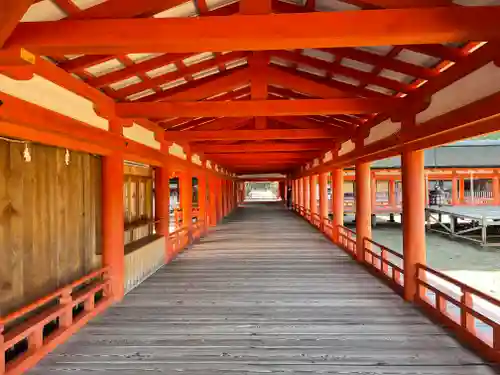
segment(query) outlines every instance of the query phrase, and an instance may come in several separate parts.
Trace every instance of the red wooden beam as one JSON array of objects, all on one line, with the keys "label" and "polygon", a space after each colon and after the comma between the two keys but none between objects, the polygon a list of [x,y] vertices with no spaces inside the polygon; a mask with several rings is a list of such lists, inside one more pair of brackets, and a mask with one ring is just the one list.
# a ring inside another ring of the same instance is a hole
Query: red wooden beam
[{"label": "red wooden beam", "polygon": [[192,149],[203,153],[206,155],[223,152],[226,153],[241,153],[274,152],[312,151],[318,151],[331,149],[333,146],[333,142],[299,142],[301,143],[293,142],[289,143],[279,142],[260,142],[256,143],[251,143],[227,145],[223,147],[219,145],[195,143],[190,145]]},{"label": "red wooden beam", "polygon": [[0,48],[2,48],[5,42],[10,36],[19,22],[22,18],[25,13],[34,2],[34,0],[2,0],[0,3]]},{"label": "red wooden beam", "polygon": [[165,140],[170,141],[197,142],[203,141],[216,140],[228,141],[226,140],[272,140],[315,139],[331,139],[339,136],[340,133],[325,129],[293,129],[279,130],[268,129],[264,130],[242,130],[220,131],[165,131]]},{"label": "red wooden beam", "polygon": [[239,154],[233,153],[223,153],[223,149],[222,152],[218,153],[210,154],[210,158],[216,160],[225,161],[222,163],[238,163],[242,161],[248,161],[257,160],[265,162],[267,161],[284,160],[305,160],[313,158],[318,156],[318,152],[305,151],[299,152],[265,152],[243,153]]},{"label": "red wooden beam", "polygon": [[340,99],[269,100],[233,101],[217,102],[219,101],[145,103],[116,103],[116,113],[119,118],[154,118],[177,117],[225,117],[270,116],[295,116],[315,114],[346,114],[369,113],[389,112],[400,104],[401,99],[392,98],[382,99],[348,98]]},{"label": "red wooden beam", "polygon": [[[300,86],[291,87],[292,80],[301,78],[303,83],[308,82],[309,87],[314,84],[320,85],[324,88],[328,88],[333,95],[334,90],[338,92],[338,96],[333,96],[334,97],[343,97],[355,95],[366,97],[379,97],[384,98],[388,96],[378,92],[377,92],[349,84],[319,76],[309,73],[297,70],[293,68],[281,66],[272,65],[271,69],[273,73],[270,78],[270,82],[277,82],[274,84],[278,85],[315,96],[320,93],[318,85],[315,92],[311,90],[305,92],[306,85],[303,90],[299,90]],[[280,78],[274,78],[274,74],[278,77],[278,71],[287,74],[286,77],[288,77],[289,82],[287,85],[286,80]],[[278,79],[282,82],[278,84]],[[328,97],[333,97],[331,96],[325,96]]]},{"label": "red wooden beam", "polygon": [[287,72],[285,69],[279,68],[273,65],[267,69],[268,75],[268,80],[269,84],[279,86],[316,97],[325,98],[340,98],[348,96],[350,95],[342,90],[331,86],[325,83],[319,83],[296,74],[293,74],[297,71],[290,69]]},{"label": "red wooden beam", "polygon": [[[322,48],[442,43],[469,40],[497,40],[500,36],[498,25],[500,9],[494,6],[486,7],[460,7],[369,11],[266,15],[236,15],[228,17],[204,17],[200,18],[101,20],[26,23],[18,26],[7,43],[7,47],[23,47],[45,55],[76,54],[116,54],[150,52],[179,52],[208,51],[212,52],[309,48]],[[227,38],[228,29],[233,33]]]}]

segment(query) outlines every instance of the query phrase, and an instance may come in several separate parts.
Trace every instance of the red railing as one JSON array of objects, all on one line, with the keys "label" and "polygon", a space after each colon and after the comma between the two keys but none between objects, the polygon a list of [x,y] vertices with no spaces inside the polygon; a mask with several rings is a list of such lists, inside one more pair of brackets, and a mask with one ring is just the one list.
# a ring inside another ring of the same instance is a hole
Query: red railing
[{"label": "red railing", "polygon": [[450,277],[425,265],[419,264],[417,274],[418,296],[416,302],[424,308],[427,313],[454,331],[458,338],[463,340],[473,347],[484,357],[496,362],[500,362],[500,304],[499,300]]},{"label": "red railing", "polygon": [[54,292],[19,310],[0,319],[0,374],[6,374],[10,375],[21,374],[36,363],[44,356],[74,333],[90,319],[105,309],[111,302],[110,280],[107,267],[93,272],[86,276]]},{"label": "red railing", "polygon": [[337,226],[338,240],[338,245],[348,252],[351,256],[356,257],[356,234],[354,231],[347,228],[341,225]]},{"label": "red railing", "polygon": [[171,260],[180,252],[187,246],[205,234],[206,229],[204,221],[200,220],[195,223],[191,226],[185,226],[169,234],[168,239],[168,246],[169,260]]},{"label": "red railing", "polygon": [[[500,362],[500,304],[499,300],[429,267],[419,264],[416,280],[419,289],[417,298],[415,302],[424,309],[427,314],[454,331],[458,339],[475,348],[482,357],[496,363]],[[368,238],[363,238],[363,262],[374,270],[375,274],[389,282],[395,290],[402,294],[404,286],[404,274],[403,255],[388,248]],[[354,231],[343,226],[334,227],[329,220],[325,218],[321,229],[325,235],[333,240],[338,237],[337,244],[353,257],[356,258],[356,235]]]},{"label": "red railing", "polygon": [[321,220],[321,216],[320,215],[316,213],[313,213],[312,212],[310,221],[312,225],[316,226],[317,228],[321,229],[321,224],[322,224]]},{"label": "red railing", "polygon": [[368,238],[363,238],[364,257],[364,261],[377,272],[381,276],[388,281],[395,287],[399,289],[403,287],[403,256],[400,254]]}]

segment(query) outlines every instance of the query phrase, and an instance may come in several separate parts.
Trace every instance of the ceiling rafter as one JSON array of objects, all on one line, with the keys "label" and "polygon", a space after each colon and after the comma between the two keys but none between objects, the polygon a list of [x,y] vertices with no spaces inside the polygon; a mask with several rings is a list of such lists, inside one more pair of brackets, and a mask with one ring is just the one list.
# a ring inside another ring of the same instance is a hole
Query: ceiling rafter
[{"label": "ceiling rafter", "polygon": [[186,101],[201,100],[223,92],[231,91],[246,85],[250,82],[250,75],[247,67],[238,67],[216,75],[207,77],[170,89],[164,91],[154,95],[151,95],[139,100],[141,102],[156,102],[168,100],[169,101]]},{"label": "ceiling rafter", "polygon": [[[203,71],[215,68],[220,64],[225,64],[235,60],[247,57],[247,53],[243,52],[232,52],[227,54],[222,55],[219,57],[188,66],[183,65],[183,68],[163,74],[159,76],[130,85],[118,90],[114,93],[114,98],[122,100],[129,96],[149,89],[153,89],[173,81],[184,79],[188,82],[196,81],[193,79],[189,80],[187,77]],[[183,63],[178,61],[177,68]],[[213,74],[214,78],[217,74]]]}]

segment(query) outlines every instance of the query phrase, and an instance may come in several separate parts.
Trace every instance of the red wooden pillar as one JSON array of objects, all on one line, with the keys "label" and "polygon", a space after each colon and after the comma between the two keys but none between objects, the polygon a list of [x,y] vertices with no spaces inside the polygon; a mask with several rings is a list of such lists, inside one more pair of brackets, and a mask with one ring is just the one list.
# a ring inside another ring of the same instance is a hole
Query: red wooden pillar
[{"label": "red wooden pillar", "polygon": [[217,186],[216,188],[217,182],[215,177],[211,177],[209,181],[210,185],[210,211],[209,215],[210,221],[210,226],[214,227],[215,226],[217,225]]},{"label": "red wooden pillar", "polygon": [[500,179],[498,175],[496,174],[495,174],[492,179],[492,191],[493,201],[494,205],[500,205]]},{"label": "red wooden pillar", "polygon": [[165,263],[168,263],[171,259],[168,251],[169,247],[168,242],[170,219],[170,175],[170,171],[166,157],[165,157],[161,167],[155,169],[155,197],[156,233],[161,236],[165,237]]},{"label": "red wooden pillar", "polygon": [[[117,301],[122,299],[124,295],[124,274],[125,270],[124,253],[124,193],[123,189],[124,171],[124,158],[122,153],[118,152],[114,152],[111,154],[107,155],[102,158],[102,249],[102,266],[110,268],[111,288],[112,298]],[[114,133],[122,135],[122,125],[111,120],[109,130]]]},{"label": "red wooden pillar", "polygon": [[460,177],[459,180],[459,204],[464,204],[465,202],[465,179],[464,177]]},{"label": "red wooden pillar", "polygon": [[304,201],[304,205],[306,209],[311,210],[310,199],[310,191],[311,181],[310,183],[311,178],[309,176],[304,178]]},{"label": "red wooden pillar", "polygon": [[397,205],[396,192],[396,182],[393,178],[388,181],[389,185],[388,192],[389,197],[388,198],[389,202],[389,206],[393,209],[395,209]]},{"label": "red wooden pillar", "polygon": [[304,178],[300,178],[299,181],[299,206],[303,208],[304,208]]},{"label": "red wooden pillar", "polygon": [[408,301],[413,301],[418,291],[416,280],[418,263],[425,264],[426,260],[425,229],[425,207],[424,164],[424,151],[404,151],[402,155],[403,204],[403,243],[404,265],[404,298]]},{"label": "red wooden pillar", "polygon": [[318,179],[318,175],[312,175],[309,177],[310,181],[309,188],[309,192],[311,216],[311,221],[313,221],[313,214],[314,214],[318,213],[317,200],[318,200],[317,189]]},{"label": "red wooden pillar", "polygon": [[370,188],[371,190],[371,212],[375,214],[377,202],[376,196],[377,188],[377,186],[376,176],[374,172],[373,171],[371,174],[371,184]]},{"label": "red wooden pillar", "polygon": [[293,187],[292,196],[293,204],[296,205],[298,205],[298,179],[294,179],[296,180],[293,180],[293,184],[292,189]]},{"label": "red wooden pillar", "polygon": [[332,222],[334,230],[334,241],[337,242],[338,240],[338,226],[344,226],[344,176],[343,169],[334,169],[332,172],[332,208],[333,220]]},{"label": "red wooden pillar", "polygon": [[192,224],[192,197],[193,193],[192,178],[192,173],[189,167],[185,170],[181,172],[179,179],[180,183],[180,188],[182,216],[182,227],[187,227],[191,228]]},{"label": "red wooden pillar", "polygon": [[451,204],[453,205],[457,205],[459,204],[459,200],[458,183],[458,179],[456,175],[454,174],[453,173],[452,180],[451,197],[452,201]]},{"label": "red wooden pillar", "polygon": [[[206,171],[202,170],[198,176],[198,201],[199,213],[198,220],[202,221],[202,233],[205,233],[208,225],[207,212],[207,178]],[[205,163],[203,161],[203,167],[205,167]]]},{"label": "red wooden pillar", "polygon": [[321,173],[319,176],[319,212],[321,224],[321,226],[323,225],[326,218],[328,218],[328,197],[327,184],[328,174],[326,173]]},{"label": "red wooden pillar", "polygon": [[357,163],[355,167],[356,189],[356,230],[357,260],[362,263],[364,259],[364,238],[371,238],[371,203],[372,199],[371,190],[371,182],[370,163]]},{"label": "red wooden pillar", "polygon": [[225,187],[224,180],[222,177],[219,181],[219,190],[220,194],[219,195],[220,215],[220,216],[221,221],[225,216]]}]

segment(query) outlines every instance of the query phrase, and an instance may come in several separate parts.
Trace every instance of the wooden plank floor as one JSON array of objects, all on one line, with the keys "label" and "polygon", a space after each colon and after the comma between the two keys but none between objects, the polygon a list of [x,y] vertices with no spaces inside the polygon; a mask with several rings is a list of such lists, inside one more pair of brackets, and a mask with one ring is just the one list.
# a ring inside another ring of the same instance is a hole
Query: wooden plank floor
[{"label": "wooden plank floor", "polygon": [[160,374],[358,374],[449,374],[458,375],[495,374],[494,370],[459,345],[450,337],[355,263],[304,221],[274,204],[252,204],[240,210],[201,243],[183,254],[172,264],[163,268],[127,296],[123,302],[107,311],[41,362],[31,373],[36,374]]}]

